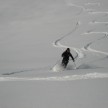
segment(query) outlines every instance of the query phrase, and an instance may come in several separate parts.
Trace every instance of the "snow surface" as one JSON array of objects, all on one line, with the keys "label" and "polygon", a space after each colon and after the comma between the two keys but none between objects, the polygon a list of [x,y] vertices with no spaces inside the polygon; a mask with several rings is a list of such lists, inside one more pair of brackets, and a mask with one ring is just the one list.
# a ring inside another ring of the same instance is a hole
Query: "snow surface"
[{"label": "snow surface", "polygon": [[[0,0],[0,108],[107,108],[108,106],[108,67],[108,0]],[[74,69],[74,64],[70,59],[70,62],[65,70],[59,66],[61,59],[61,54],[68,46],[71,50],[71,52],[75,58],[76,62],[77,70]]]}]

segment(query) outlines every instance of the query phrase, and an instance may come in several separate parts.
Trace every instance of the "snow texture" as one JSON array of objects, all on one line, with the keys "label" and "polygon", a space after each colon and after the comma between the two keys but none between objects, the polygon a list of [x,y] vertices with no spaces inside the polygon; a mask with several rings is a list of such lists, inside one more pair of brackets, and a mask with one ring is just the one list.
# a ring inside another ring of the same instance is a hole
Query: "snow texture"
[{"label": "snow texture", "polygon": [[[108,106],[108,67],[108,0],[0,0],[0,108],[107,108]],[[73,55],[75,59],[75,65],[71,59],[66,69],[60,66],[62,61],[61,54],[66,48],[70,48]]]}]

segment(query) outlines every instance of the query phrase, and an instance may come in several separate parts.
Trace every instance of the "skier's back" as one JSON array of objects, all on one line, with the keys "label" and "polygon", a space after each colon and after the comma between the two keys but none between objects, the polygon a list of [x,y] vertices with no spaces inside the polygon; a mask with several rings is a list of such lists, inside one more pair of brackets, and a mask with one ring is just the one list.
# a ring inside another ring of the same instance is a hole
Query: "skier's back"
[{"label": "skier's back", "polygon": [[65,50],[62,54],[63,59],[62,60],[62,64],[65,68],[66,67],[69,61],[69,57],[71,57],[74,63],[74,61],[75,61],[71,53],[70,52],[70,48],[67,48],[66,51]]}]

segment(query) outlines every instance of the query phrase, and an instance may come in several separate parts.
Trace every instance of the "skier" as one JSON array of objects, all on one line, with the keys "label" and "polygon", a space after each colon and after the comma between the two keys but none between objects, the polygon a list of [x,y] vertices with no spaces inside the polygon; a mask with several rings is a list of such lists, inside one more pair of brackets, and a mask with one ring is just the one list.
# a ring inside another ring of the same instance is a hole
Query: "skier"
[{"label": "skier", "polygon": [[70,50],[70,48],[67,48],[66,51],[65,50],[62,54],[63,59],[62,60],[62,65],[66,68],[67,65],[69,61],[69,57],[71,57],[73,61],[74,62],[75,62],[74,58],[71,53]]}]

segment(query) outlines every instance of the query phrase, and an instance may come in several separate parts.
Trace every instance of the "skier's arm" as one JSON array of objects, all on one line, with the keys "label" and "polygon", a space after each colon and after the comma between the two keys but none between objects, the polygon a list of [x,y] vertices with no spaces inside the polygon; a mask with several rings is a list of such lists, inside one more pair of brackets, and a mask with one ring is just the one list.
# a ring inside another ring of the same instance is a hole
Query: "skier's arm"
[{"label": "skier's arm", "polygon": [[75,62],[74,58],[70,52],[70,57],[72,58],[73,62]]}]

